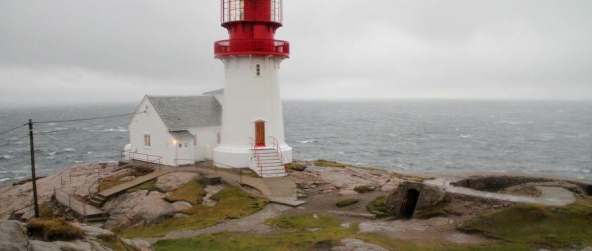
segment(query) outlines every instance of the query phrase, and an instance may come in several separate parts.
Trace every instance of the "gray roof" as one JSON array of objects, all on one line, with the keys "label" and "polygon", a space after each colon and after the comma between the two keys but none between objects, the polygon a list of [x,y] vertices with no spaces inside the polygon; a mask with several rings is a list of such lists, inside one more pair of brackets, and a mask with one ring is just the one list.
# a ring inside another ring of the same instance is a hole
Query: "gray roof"
[{"label": "gray roof", "polygon": [[222,106],[214,96],[146,96],[164,123],[170,131],[174,131],[197,127],[216,126],[221,126]]},{"label": "gray roof", "polygon": [[191,139],[193,138],[193,134],[186,130],[182,130],[184,131],[173,131],[169,132],[174,138],[179,139]]}]

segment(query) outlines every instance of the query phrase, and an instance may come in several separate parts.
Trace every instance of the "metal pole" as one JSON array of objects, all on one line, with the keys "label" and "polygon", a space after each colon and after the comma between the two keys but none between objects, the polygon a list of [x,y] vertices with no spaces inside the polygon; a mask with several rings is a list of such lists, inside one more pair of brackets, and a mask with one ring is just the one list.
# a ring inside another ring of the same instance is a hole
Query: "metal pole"
[{"label": "metal pole", "polygon": [[35,170],[35,163],[34,146],[33,125],[33,120],[29,118],[29,124],[28,122],[29,128],[30,145],[31,165],[32,181],[33,187],[34,207],[35,217],[38,218],[40,217],[39,212],[38,204],[37,191],[36,179]]}]

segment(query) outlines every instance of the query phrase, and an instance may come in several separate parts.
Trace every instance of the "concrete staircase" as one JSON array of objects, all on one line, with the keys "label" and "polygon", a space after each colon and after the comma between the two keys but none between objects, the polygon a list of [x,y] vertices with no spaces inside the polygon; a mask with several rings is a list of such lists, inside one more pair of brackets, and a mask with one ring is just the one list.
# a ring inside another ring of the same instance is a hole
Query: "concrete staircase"
[{"label": "concrete staircase", "polygon": [[260,177],[264,178],[279,177],[283,177],[287,176],[286,171],[278,152],[275,148],[258,148],[254,149],[251,149],[252,155],[252,164],[251,169],[255,171]]},{"label": "concrete staircase", "polygon": [[91,198],[89,202],[89,204],[99,208],[102,207],[103,204],[108,198],[98,193],[95,193]]}]

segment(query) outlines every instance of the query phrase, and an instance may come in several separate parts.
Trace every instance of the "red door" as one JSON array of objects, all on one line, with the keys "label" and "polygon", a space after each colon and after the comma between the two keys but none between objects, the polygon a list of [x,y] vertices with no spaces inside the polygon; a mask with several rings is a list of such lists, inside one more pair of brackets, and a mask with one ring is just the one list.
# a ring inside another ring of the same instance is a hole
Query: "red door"
[{"label": "red door", "polygon": [[256,122],[255,123],[255,145],[258,146],[265,146],[265,122],[263,121],[258,121]]}]

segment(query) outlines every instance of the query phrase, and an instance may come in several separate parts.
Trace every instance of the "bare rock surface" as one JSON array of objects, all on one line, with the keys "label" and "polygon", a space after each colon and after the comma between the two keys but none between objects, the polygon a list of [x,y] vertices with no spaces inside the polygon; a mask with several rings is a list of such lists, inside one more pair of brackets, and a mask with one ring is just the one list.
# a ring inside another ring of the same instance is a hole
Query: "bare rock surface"
[{"label": "bare rock surface", "polygon": [[309,193],[328,193],[339,189],[343,195],[351,195],[357,192],[353,189],[358,186],[364,186],[380,188],[381,191],[389,192],[394,191],[403,180],[396,177],[391,173],[385,170],[370,169],[351,167],[321,167],[312,165],[307,167],[304,171],[291,172],[290,177],[298,184],[299,188]]},{"label": "bare rock surface", "polygon": [[166,174],[165,175],[158,177],[157,181],[155,186],[160,190],[164,192],[171,192],[195,178],[197,175],[196,173],[178,172]]},{"label": "bare rock surface", "polygon": [[102,208],[111,215],[105,224],[107,228],[118,226],[120,227],[141,226],[156,223],[161,219],[170,217],[173,212],[173,206],[164,200],[165,194],[155,191],[140,190],[132,193],[123,194],[114,198],[106,203]]},{"label": "bare rock surface", "polygon": [[340,241],[343,246],[337,246],[330,249],[333,251],[389,251],[377,245],[369,243],[367,243],[361,240],[352,238],[347,238]]},{"label": "bare rock surface", "polygon": [[[63,170],[59,173],[47,176],[47,177],[37,180],[38,195],[40,203],[49,201],[54,192],[54,188],[62,190],[70,194],[74,194],[80,197],[87,196],[89,187],[94,184],[98,177],[105,177],[111,175],[111,172],[117,167],[117,163],[110,163],[104,167],[97,163],[90,163],[88,164],[83,164],[71,167]],[[25,218],[31,215],[30,209],[32,202],[32,182],[27,182],[21,185],[13,186],[9,184],[0,187],[0,201],[2,201],[2,205],[0,208],[0,218],[7,218],[12,212],[21,213],[25,213]]]},{"label": "bare rock surface", "polygon": [[13,251],[27,251],[27,247],[29,246],[29,242],[24,225],[16,221],[12,221],[0,220],[0,250]]}]

